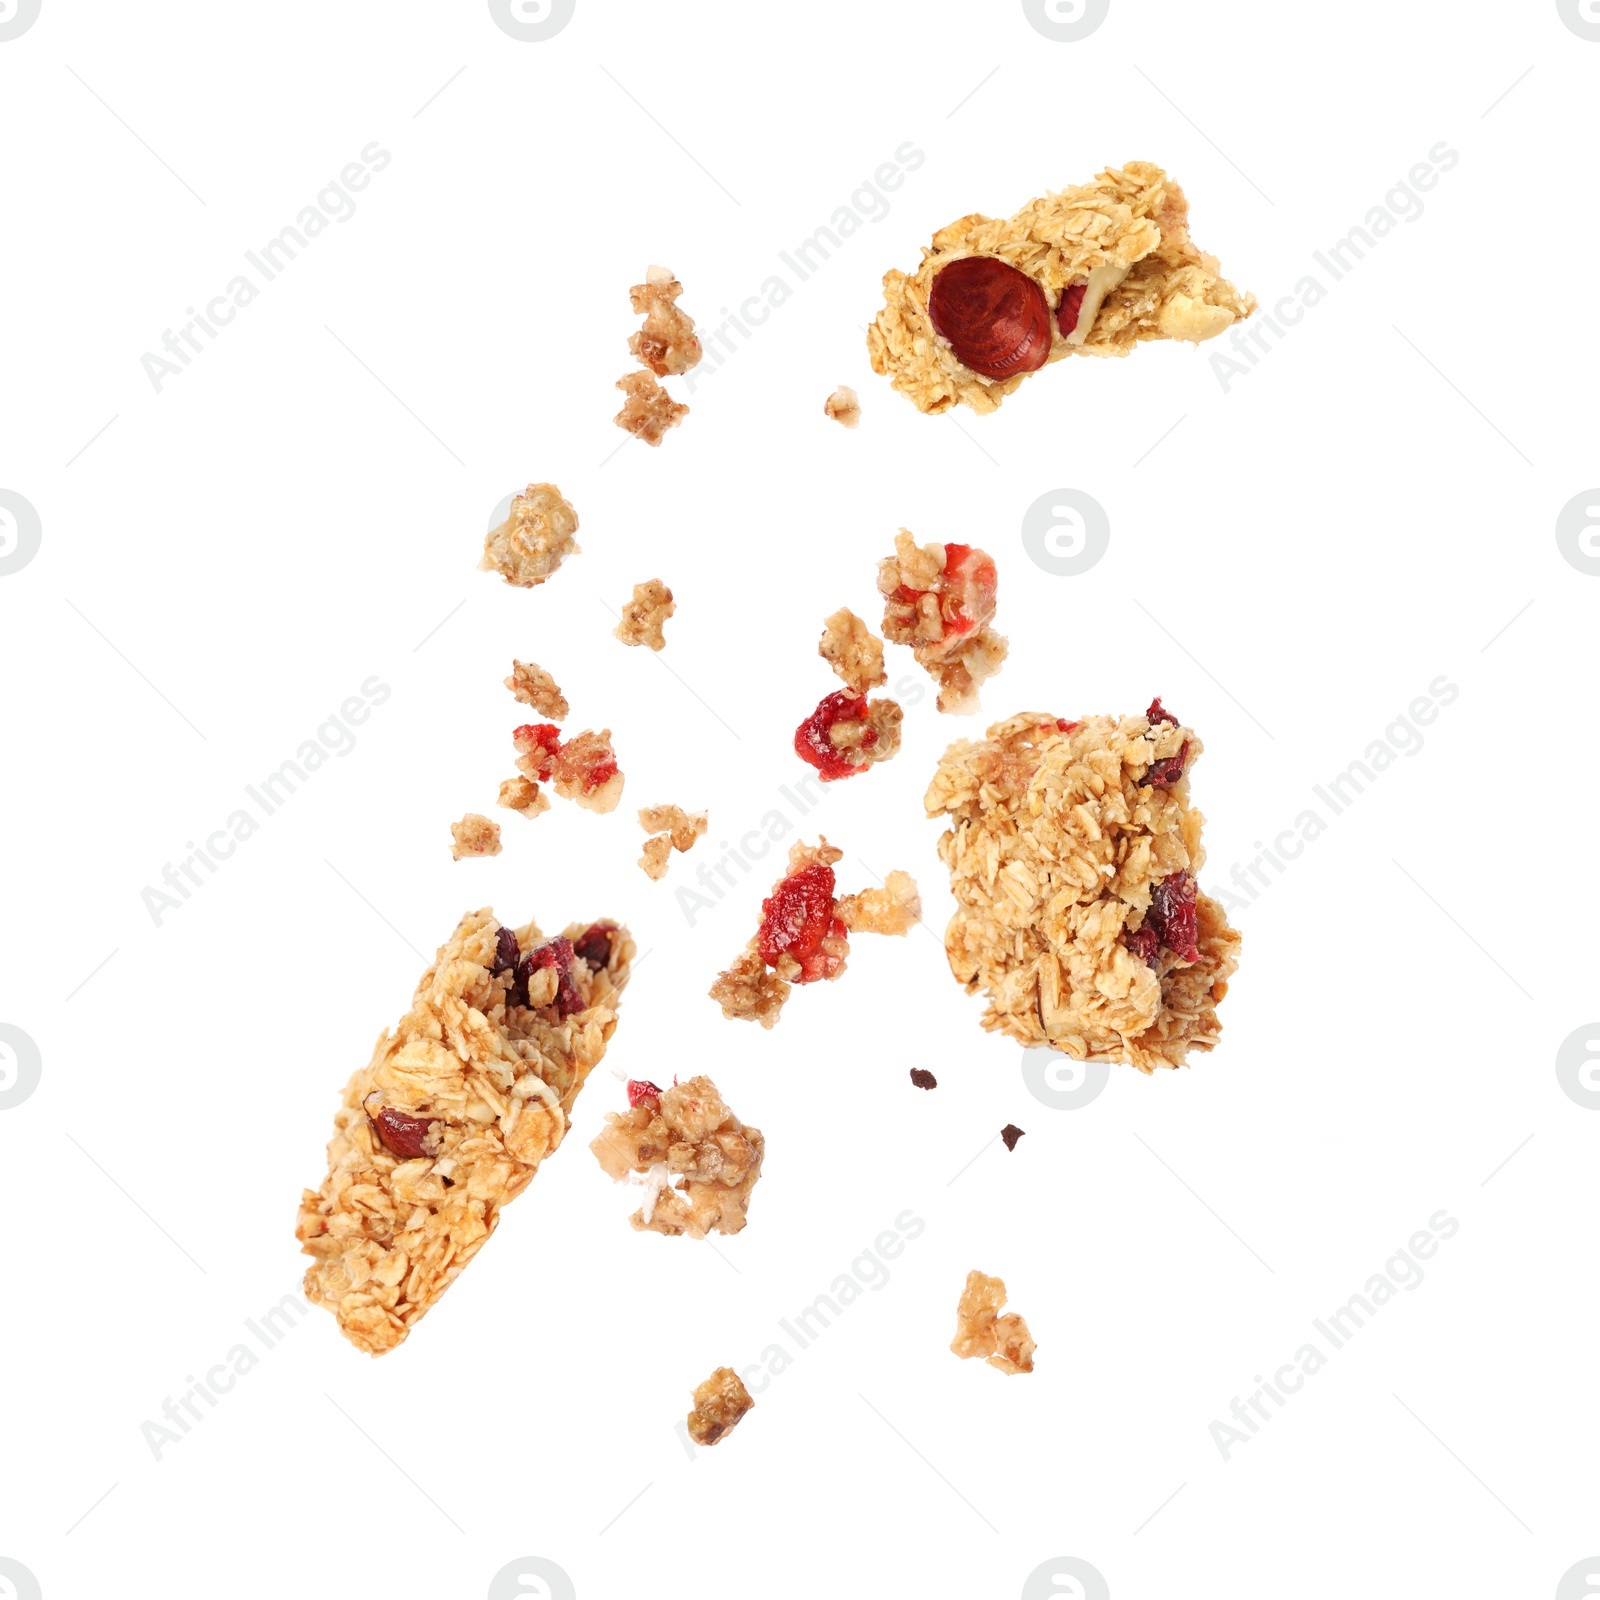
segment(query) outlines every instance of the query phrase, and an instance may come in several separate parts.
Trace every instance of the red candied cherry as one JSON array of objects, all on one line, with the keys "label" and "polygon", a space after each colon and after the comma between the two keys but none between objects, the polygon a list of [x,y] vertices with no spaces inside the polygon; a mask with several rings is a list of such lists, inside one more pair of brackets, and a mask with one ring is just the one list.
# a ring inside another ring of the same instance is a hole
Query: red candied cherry
[{"label": "red candied cherry", "polygon": [[584,1009],[584,1002],[572,979],[571,968],[574,957],[574,946],[566,936],[557,936],[524,956],[517,970],[518,985],[526,1005],[531,978],[535,972],[546,969],[555,969],[558,975],[557,991],[553,1002],[560,1017],[565,1018]]},{"label": "red candied cherry", "polygon": [[849,935],[845,926],[834,914],[835,877],[831,867],[815,862],[784,879],[762,904],[762,921],[758,934],[758,951],[765,965],[776,968],[781,957],[787,955],[800,964],[800,975],[792,981],[803,984],[830,977],[842,966],[843,957],[823,950],[824,941],[831,938],[843,941]]},{"label": "red candied cherry", "polygon": [[1182,961],[1193,963],[1200,959],[1197,943],[1197,885],[1193,874],[1185,870],[1168,876],[1153,889],[1145,926],[1154,926],[1161,943]]},{"label": "red candied cherry", "polygon": [[1068,338],[1076,329],[1088,286],[1085,282],[1068,286],[1064,293],[1057,314],[1057,325],[1062,336]]},{"label": "red candied cherry", "polygon": [[643,1102],[658,1102],[663,1091],[655,1084],[647,1080],[629,1080],[625,1088],[630,1108],[636,1108]]},{"label": "red candied cherry", "polygon": [[436,1131],[440,1126],[440,1119],[415,1116],[393,1107],[383,1107],[374,1115],[369,1112],[369,1123],[380,1141],[391,1153],[404,1160],[433,1156],[439,1153],[441,1135]]},{"label": "red candied cherry", "polygon": [[[794,749],[801,759],[816,768],[824,782],[847,778],[865,770],[866,763],[852,764],[832,742],[829,731],[839,722],[867,722],[869,713],[868,702],[864,695],[856,696],[846,689],[825,696],[809,717],[798,726],[794,738]],[[868,748],[878,742],[878,733],[870,728],[861,739],[860,748]]]},{"label": "red candied cherry", "polygon": [[1044,293],[1035,281],[1011,265],[991,257],[969,256],[950,263],[935,275],[929,291],[928,311],[935,330],[948,341],[958,359],[977,374],[1000,380],[1039,369],[1049,357],[1051,346],[1050,312]]},{"label": "red candied cherry", "polygon": [[618,929],[616,923],[601,921],[590,925],[574,942],[574,953],[596,969],[603,968],[608,965]]},{"label": "red candied cherry", "polygon": [[560,728],[552,724],[521,725],[513,731],[513,740],[520,756],[527,760],[534,771],[529,774],[538,780],[548,782],[553,775],[555,760],[561,750]]}]

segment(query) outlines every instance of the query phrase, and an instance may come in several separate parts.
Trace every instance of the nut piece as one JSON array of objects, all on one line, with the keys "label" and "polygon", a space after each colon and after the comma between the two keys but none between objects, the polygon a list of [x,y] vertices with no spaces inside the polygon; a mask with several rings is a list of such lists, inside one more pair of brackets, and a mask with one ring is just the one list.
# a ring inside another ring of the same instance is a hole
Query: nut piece
[{"label": "nut piece", "polygon": [[513,497],[509,518],[487,535],[479,570],[497,572],[511,585],[534,588],[551,577],[568,555],[581,552],[573,537],[578,527],[578,515],[553,484],[529,484],[524,494]]},{"label": "nut piece", "polygon": [[825,401],[824,414],[850,430],[859,426],[861,412],[857,393],[852,387],[840,385]]},{"label": "nut piece", "polygon": [[881,889],[870,889],[858,894],[839,897],[835,904],[835,914],[851,933],[865,932],[893,936],[904,936],[920,921],[922,909],[917,885],[910,874],[892,869]]},{"label": "nut piece", "polygon": [[670,850],[687,852],[708,829],[707,813],[690,814],[675,805],[662,805],[640,809],[637,820],[646,832],[656,836],[646,840],[639,864],[652,880],[658,880],[666,874]]},{"label": "nut piece", "polygon": [[710,1077],[698,1076],[664,1091],[646,1082],[629,1084],[629,1110],[610,1113],[590,1149],[612,1180],[625,1181],[630,1175],[646,1180],[646,1201],[630,1220],[635,1231],[652,1231],[668,1236],[706,1237],[711,1232],[734,1234],[745,1228],[750,1196],[759,1177],[765,1142],[759,1130],[744,1126],[723,1101]]},{"label": "nut piece", "polygon": [[1002,1278],[986,1276],[975,1269],[969,1272],[957,1309],[957,1331],[949,1349],[962,1358],[984,1357],[991,1366],[1009,1375],[1033,1371],[1033,1353],[1037,1347],[1030,1335],[1024,1319],[1015,1314],[997,1315],[1006,1301],[1006,1289]]},{"label": "nut piece", "polygon": [[514,660],[512,674],[503,681],[518,701],[531,707],[540,714],[556,722],[563,720],[570,713],[568,702],[551,674],[535,664]]},{"label": "nut piece", "polygon": [[687,1419],[688,1434],[697,1445],[713,1446],[732,1429],[753,1406],[754,1402],[744,1384],[731,1368],[723,1367],[715,1370],[709,1379],[697,1386],[693,1392],[694,1406]]},{"label": "nut piece", "polygon": [[936,332],[947,341],[958,360],[974,372],[991,379],[1002,380],[1037,370],[1048,360],[1052,348],[1051,311],[1042,288],[1026,274],[995,257],[974,255],[959,258],[941,269],[932,280],[928,297],[928,316]]},{"label": "nut piece", "polygon": [[773,1028],[791,991],[791,985],[768,970],[760,955],[752,948],[741,953],[727,970],[721,973],[709,991],[710,996],[720,1004],[724,1018],[731,1020],[755,1020],[765,1029]]},{"label": "nut piece", "polygon": [[613,630],[614,636],[627,646],[645,645],[658,652],[664,648],[663,624],[675,613],[676,607],[671,590],[657,578],[633,585],[632,599],[623,606],[619,626]]},{"label": "nut piece", "polygon": [[680,375],[697,365],[702,357],[702,347],[694,331],[694,320],[674,304],[683,289],[669,269],[652,265],[647,272],[645,283],[634,286],[629,290],[634,313],[646,315],[643,328],[629,337],[628,348],[635,358],[657,376]]},{"label": "nut piece", "polygon": [[587,730],[561,745],[554,758],[552,772],[556,793],[563,798],[574,800],[582,807],[600,813],[613,811],[620,800],[624,784],[610,741],[611,731],[604,728],[599,734]]},{"label": "nut piece", "polygon": [[458,860],[468,857],[498,856],[501,852],[500,826],[481,814],[468,813],[459,821],[450,825],[453,839],[452,858]]},{"label": "nut piece", "polygon": [[659,446],[667,430],[678,426],[690,410],[687,406],[673,400],[648,371],[629,374],[617,382],[616,387],[627,395],[626,401],[614,420],[617,425],[652,446]]},{"label": "nut piece", "polygon": [[503,780],[499,787],[497,803],[501,806],[517,812],[531,820],[551,808],[549,798],[541,789],[539,784],[524,776]]},{"label": "nut piece", "polygon": [[847,608],[842,608],[826,618],[818,652],[841,680],[858,696],[886,682],[883,642],[873,634],[868,624]]}]

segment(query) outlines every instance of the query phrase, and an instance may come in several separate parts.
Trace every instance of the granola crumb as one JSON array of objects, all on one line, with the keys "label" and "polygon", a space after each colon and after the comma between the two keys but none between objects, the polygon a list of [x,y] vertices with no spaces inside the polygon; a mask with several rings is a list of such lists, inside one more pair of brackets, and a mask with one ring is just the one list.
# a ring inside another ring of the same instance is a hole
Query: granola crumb
[{"label": "granola crumb", "polygon": [[629,1110],[607,1114],[605,1126],[590,1146],[602,1168],[614,1181],[625,1181],[631,1175],[646,1181],[646,1201],[630,1220],[634,1230],[702,1239],[712,1232],[734,1234],[745,1228],[751,1194],[760,1174],[765,1142],[759,1130],[743,1125],[726,1104],[709,1077],[697,1076],[663,1091],[648,1083],[629,1086]]},{"label": "granola crumb", "polygon": [[468,813],[459,822],[450,824],[453,841],[452,858],[456,860],[471,857],[498,856],[501,852],[500,826],[481,814]]},{"label": "granola crumb", "polygon": [[861,774],[868,766],[894,758],[901,745],[903,710],[896,701],[884,698],[870,700],[842,689],[826,695],[796,729],[792,745],[798,757],[818,771],[822,783],[837,781]]},{"label": "granola crumb", "polygon": [[861,412],[857,393],[852,387],[841,385],[825,401],[824,414],[849,429],[858,428]]},{"label": "granola crumb", "polygon": [[611,731],[608,727],[597,734],[588,730],[561,744],[553,759],[552,776],[557,796],[575,801],[581,807],[602,814],[612,812],[619,802],[624,788],[624,776],[619,769],[611,742]]},{"label": "granola crumb", "polygon": [[628,347],[635,359],[657,376],[682,375],[700,362],[703,353],[693,320],[675,304],[683,289],[670,270],[659,266],[650,266],[644,282],[629,289],[633,312],[646,316],[642,329],[629,337]]},{"label": "granola crumb", "polygon": [[846,607],[825,618],[824,629],[818,652],[842,681],[858,696],[886,682],[883,641],[873,634],[868,624]]},{"label": "granola crumb", "polygon": [[638,813],[639,824],[645,832],[655,836],[646,841],[639,864],[650,878],[657,881],[666,874],[670,851],[687,852],[708,829],[707,813],[690,814],[675,805],[660,805],[641,809]]},{"label": "granola crumb", "polygon": [[646,645],[654,651],[663,650],[665,642],[662,625],[675,613],[676,607],[671,590],[657,578],[633,585],[632,598],[621,608],[621,620],[613,635],[627,646]]},{"label": "granola crumb", "polygon": [[659,881],[667,873],[671,849],[670,835],[663,834],[646,839],[638,864],[652,881]]},{"label": "granola crumb", "polygon": [[550,800],[537,783],[523,775],[501,781],[497,802],[500,806],[517,812],[530,820],[550,809]]},{"label": "granola crumb", "polygon": [[628,374],[615,385],[628,397],[614,420],[617,425],[652,446],[659,446],[668,430],[678,426],[689,411],[687,405],[674,401],[649,372],[642,371]]},{"label": "granola crumb", "polygon": [[556,722],[566,719],[570,709],[567,700],[551,674],[535,664],[514,660],[512,672],[504,681],[516,700],[531,707],[540,714]]},{"label": "granola crumb", "polygon": [[910,1073],[910,1078],[913,1085],[924,1090],[931,1090],[937,1088],[937,1079],[931,1071],[921,1068],[911,1068]]},{"label": "granola crumb", "polygon": [[992,1366],[1009,1375],[1032,1372],[1035,1346],[1023,1317],[1015,1314],[997,1315],[1007,1299],[1004,1281],[997,1277],[988,1277],[975,1269],[970,1271],[958,1303],[956,1335],[949,1348],[963,1359],[982,1357]]},{"label": "granola crumb", "polygon": [[1014,1124],[1007,1124],[1001,1131],[1001,1137],[1008,1151],[1014,1151],[1019,1140],[1025,1136],[1025,1131]]},{"label": "granola crumb", "polygon": [[851,933],[865,932],[891,936],[905,936],[921,919],[921,900],[915,880],[905,871],[891,870],[882,888],[840,897],[835,903],[835,913]]},{"label": "granola crumb", "polygon": [[725,1019],[757,1021],[765,1029],[773,1028],[791,991],[791,985],[768,970],[760,955],[753,949],[748,949],[739,955],[728,969],[721,973],[709,991],[710,997],[719,1002]]},{"label": "granola crumb", "polygon": [[573,537],[578,527],[578,515],[554,484],[529,484],[524,494],[513,497],[509,517],[487,535],[479,570],[499,573],[508,584],[521,587],[536,587],[551,577],[569,555],[581,552]]},{"label": "granola crumb", "polygon": [[713,1446],[737,1425],[755,1404],[742,1381],[731,1368],[721,1367],[693,1390],[694,1406],[687,1418],[688,1434],[697,1445]]}]

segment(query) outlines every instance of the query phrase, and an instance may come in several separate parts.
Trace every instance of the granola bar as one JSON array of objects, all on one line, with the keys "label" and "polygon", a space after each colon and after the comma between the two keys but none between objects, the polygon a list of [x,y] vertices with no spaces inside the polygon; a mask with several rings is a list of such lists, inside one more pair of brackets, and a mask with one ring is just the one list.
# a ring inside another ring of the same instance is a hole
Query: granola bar
[{"label": "granola bar", "polygon": [[1158,698],[1143,715],[1090,717],[1072,723],[1046,714],[1022,713],[990,728],[984,742],[958,741],[946,751],[924,800],[928,816],[952,819],[938,845],[958,906],[944,939],[951,970],[970,995],[981,988],[989,999],[981,1024],[1029,1046],[1049,1046],[1079,1060],[1125,1062],[1145,1071],[1184,1064],[1190,1050],[1211,1051],[1221,1034],[1216,1009],[1237,966],[1240,938],[1217,903],[1197,889],[1203,817],[1189,802],[1189,774],[1204,749],[1197,735],[1164,709]]},{"label": "granola bar", "polygon": [[964,1359],[983,1357],[988,1364],[1009,1375],[1033,1371],[1033,1354],[1037,1347],[1023,1318],[1013,1313],[998,1315],[1007,1298],[1004,1281],[997,1277],[988,1277],[975,1269],[970,1271],[958,1303],[956,1335],[950,1346],[952,1352]]},{"label": "granola bar", "polygon": [[461,820],[450,825],[452,837],[452,859],[498,856],[501,852],[501,838],[499,825],[481,814],[466,813]]},{"label": "granola bar", "polygon": [[751,1194],[760,1174],[765,1145],[760,1131],[742,1124],[723,1101],[710,1077],[699,1076],[665,1090],[645,1080],[628,1081],[628,1111],[608,1113],[605,1126],[590,1147],[605,1172],[615,1181],[626,1181],[630,1175],[645,1179],[646,1197],[629,1221],[635,1230],[702,1239],[712,1232],[734,1234],[745,1228]]},{"label": "granola bar", "polygon": [[642,329],[629,337],[628,348],[637,360],[657,376],[682,375],[700,362],[703,353],[693,320],[675,304],[683,288],[669,268],[653,265],[647,269],[646,281],[629,289],[633,312],[646,316]]},{"label": "granola bar", "polygon": [[721,1367],[693,1390],[694,1405],[686,1420],[689,1436],[698,1446],[713,1446],[732,1429],[755,1404],[742,1381],[731,1368]]},{"label": "granola bar", "polygon": [[488,533],[478,570],[498,572],[509,585],[532,588],[547,581],[569,555],[581,552],[573,537],[578,527],[577,513],[553,483],[529,484],[524,494],[513,497],[509,518]]},{"label": "granola bar", "polygon": [[687,405],[674,401],[648,371],[627,374],[614,385],[628,397],[614,420],[617,425],[652,446],[659,446],[668,430],[678,426],[689,411]]},{"label": "granola bar", "polygon": [[632,598],[622,607],[620,623],[612,634],[627,646],[647,645],[651,650],[658,652],[664,648],[663,624],[675,613],[676,607],[671,590],[657,578],[633,585]]},{"label": "granola bar", "polygon": [[522,1192],[542,1161],[561,1143],[583,1081],[604,1056],[636,949],[630,935],[615,923],[573,924],[564,935],[546,941],[535,924],[506,928],[487,908],[465,915],[418,984],[410,1009],[393,1031],[381,1035],[370,1062],[350,1079],[337,1114],[323,1185],[304,1192],[295,1235],[313,1261],[304,1281],[307,1298],[332,1310],[345,1337],[374,1356],[399,1345],[490,1237],[503,1206]]},{"label": "granola bar", "polygon": [[541,715],[559,723],[569,714],[568,702],[551,674],[536,664],[514,660],[512,674],[503,681],[518,701],[528,705]]},{"label": "granola bar", "polygon": [[867,623],[846,606],[826,618],[818,653],[853,693],[858,696],[886,682],[883,641],[873,634]]}]

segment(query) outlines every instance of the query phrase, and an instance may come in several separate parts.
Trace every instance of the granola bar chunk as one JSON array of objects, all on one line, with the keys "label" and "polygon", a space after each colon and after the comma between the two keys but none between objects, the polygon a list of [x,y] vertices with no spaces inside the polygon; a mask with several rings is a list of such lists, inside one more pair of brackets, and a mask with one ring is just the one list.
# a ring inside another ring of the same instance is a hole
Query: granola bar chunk
[{"label": "granola bar chunk", "polygon": [[1155,701],[1144,715],[1067,720],[1026,712],[992,726],[983,742],[959,741],[947,749],[924,799],[927,814],[952,823],[938,843],[958,906],[944,937],[951,971],[970,995],[982,989],[989,1001],[981,1025],[1030,1046],[1049,1046],[1079,1060],[1124,1062],[1145,1071],[1184,1065],[1191,1050],[1210,1051],[1221,1035],[1216,1009],[1237,966],[1240,938],[1218,903],[1198,890],[1203,816],[1189,801],[1189,775],[1204,749],[1198,736]]},{"label": "granola bar chunk", "polygon": [[358,1348],[376,1356],[399,1345],[488,1240],[505,1205],[518,1196],[565,1136],[575,1100],[612,1036],[636,946],[617,923],[573,924],[564,935],[546,941],[535,924],[504,927],[487,908],[465,915],[418,984],[409,1012],[379,1039],[369,1063],[351,1077],[338,1110],[323,1183],[303,1193],[295,1235],[313,1261],[304,1281],[307,1298],[332,1310],[343,1333]]},{"label": "granola bar chunk", "polygon": [[1007,641],[989,626],[996,609],[998,578],[994,561],[984,551],[960,543],[917,545],[908,530],[900,529],[895,539],[895,555],[879,562],[878,587],[885,600],[884,638],[911,648],[917,661],[938,684],[937,710],[951,714],[970,714],[978,709],[978,687],[998,671],[1007,654]]},{"label": "granola bar chunk", "polygon": [[548,795],[543,792],[539,784],[524,776],[519,776],[500,782],[497,805],[517,812],[530,820],[549,810],[550,802]]},{"label": "granola bar chunk", "polygon": [[518,701],[531,707],[540,714],[556,722],[563,720],[569,713],[568,702],[552,675],[536,664],[514,660],[512,674],[505,679],[505,685]]},{"label": "granola bar chunk", "polygon": [[886,682],[883,641],[873,634],[867,623],[846,607],[826,617],[818,653],[857,697]]},{"label": "granola bar chunk", "polygon": [[624,787],[624,778],[618,766],[609,728],[597,733],[586,731],[563,743],[554,760],[553,773],[555,791],[560,797],[573,800],[583,808],[599,813],[608,813],[617,807]]},{"label": "granola bar chunk", "polygon": [[824,414],[852,431],[859,426],[861,412],[858,394],[852,387],[841,385],[825,401]]},{"label": "granola bar chunk", "polygon": [[626,1181],[630,1175],[646,1180],[646,1200],[629,1220],[635,1230],[702,1239],[712,1232],[734,1234],[745,1228],[750,1197],[760,1173],[765,1144],[760,1131],[742,1124],[723,1101],[710,1077],[698,1076],[664,1091],[643,1080],[628,1083],[629,1110],[609,1113],[591,1148],[602,1168],[615,1181]]},{"label": "granola bar chunk", "polygon": [[952,1352],[964,1359],[982,1357],[992,1366],[1009,1375],[1032,1372],[1035,1346],[1023,1317],[1013,1313],[998,1315],[1007,1298],[1004,1281],[997,1277],[988,1277],[975,1269],[970,1271],[958,1303],[956,1335],[950,1346]]},{"label": "granola bar chunk", "polygon": [[1219,262],[1193,245],[1188,229],[1188,203],[1180,187],[1154,164],[1135,162],[1102,171],[1094,181],[1033,200],[1007,220],[971,213],[937,232],[914,273],[890,270],[883,279],[885,304],[867,333],[870,365],[925,413],[940,413],[962,403],[980,414],[992,412],[1033,370],[1071,356],[1125,356],[1140,342],[1158,339],[1203,342],[1254,312],[1257,301],[1220,276]]},{"label": "granola bar chunk", "polygon": [[547,581],[569,555],[581,552],[573,537],[579,525],[576,512],[554,484],[530,484],[524,493],[513,498],[509,517],[487,535],[479,570],[499,573],[509,585],[532,588]]},{"label": "granola bar chunk", "polygon": [[675,304],[684,289],[669,268],[652,265],[647,270],[646,281],[630,288],[632,311],[645,317],[642,329],[630,336],[627,346],[636,359],[657,376],[682,375],[700,362],[703,353],[693,320]]},{"label": "granola bar chunk", "polygon": [[757,1021],[765,1030],[774,1026],[791,991],[790,985],[768,969],[761,956],[753,948],[740,953],[727,970],[719,974],[708,994],[720,1004],[725,1019]]},{"label": "granola bar chunk", "polygon": [[481,814],[466,813],[461,820],[450,825],[453,842],[452,858],[456,860],[471,857],[498,856],[501,852],[501,837],[499,825]]},{"label": "granola bar chunk", "polygon": [[632,598],[622,607],[620,624],[613,631],[614,636],[628,646],[646,645],[654,652],[664,648],[663,624],[675,613],[676,607],[671,590],[657,578],[633,585]]},{"label": "granola bar chunk", "polygon": [[693,1390],[694,1406],[686,1419],[689,1436],[697,1445],[711,1446],[727,1435],[753,1406],[754,1402],[743,1382],[731,1368],[721,1367]]},{"label": "granola bar chunk", "polygon": [[617,425],[652,446],[659,446],[668,430],[678,426],[689,411],[689,407],[672,399],[648,371],[627,374],[614,385],[628,397],[614,420]]},{"label": "granola bar chunk", "polygon": [[687,852],[708,829],[707,813],[689,814],[673,804],[642,808],[637,815],[639,823],[646,833],[654,835],[646,841],[639,864],[652,880],[658,880],[665,875],[671,851]]},{"label": "granola bar chunk", "polygon": [[797,728],[792,742],[797,756],[817,770],[823,782],[838,781],[861,773],[869,766],[892,758],[900,749],[903,713],[898,703],[888,698],[870,700],[845,689],[827,695]]}]

